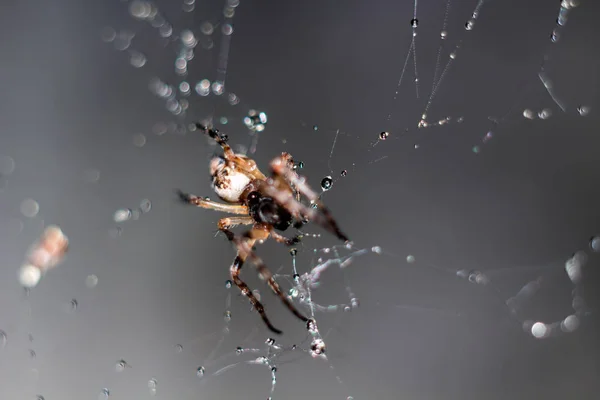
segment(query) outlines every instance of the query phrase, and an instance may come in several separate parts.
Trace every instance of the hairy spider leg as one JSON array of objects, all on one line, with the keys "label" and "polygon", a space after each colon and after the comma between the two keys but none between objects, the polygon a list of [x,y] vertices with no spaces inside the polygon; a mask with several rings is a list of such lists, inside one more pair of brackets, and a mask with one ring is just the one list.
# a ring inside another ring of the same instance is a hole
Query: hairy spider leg
[{"label": "hairy spider leg", "polygon": [[302,237],[302,235],[297,235],[293,237],[289,238],[285,236],[280,234],[273,230],[271,230],[271,237],[278,242],[284,244],[288,246],[291,246],[300,242]]},{"label": "hairy spider leg", "polygon": [[199,207],[212,210],[234,214],[248,215],[249,213],[248,209],[245,205],[225,204],[213,201],[191,194],[185,193],[177,189],[177,194],[181,200],[185,203]]},{"label": "hairy spider leg", "polygon": [[253,245],[259,240],[267,240],[271,231],[255,227],[248,231],[243,237],[238,235],[226,228],[221,229],[225,234],[237,247],[237,254],[230,268],[231,278],[236,285],[241,290],[242,294],[248,297],[250,302],[257,311],[269,329],[275,333],[280,334],[283,332],[273,326],[267,316],[262,305],[250,290],[246,283],[241,280],[239,276],[242,267],[247,257],[251,260],[257,269],[261,277],[266,280],[271,289],[295,316],[305,322],[309,319],[301,314],[290,301],[286,298],[272,274],[260,257],[257,256],[252,249]]},{"label": "hairy spider leg", "polygon": [[218,221],[218,229],[222,231],[225,229],[229,229],[234,227],[238,225],[251,225],[255,223],[254,219],[249,216],[236,216],[232,217],[228,217],[222,218]]},{"label": "hairy spider leg", "polygon": [[283,153],[280,157],[275,158],[271,163],[271,167],[274,174],[282,177],[312,202],[317,205],[321,212],[322,216],[313,209],[310,209],[294,199],[292,195],[281,193],[276,193],[277,191],[267,186],[265,190],[269,192],[268,194],[277,199],[289,211],[301,212],[303,214],[314,220],[340,239],[345,242],[350,242],[349,238],[343,233],[337,224],[328,208],[321,202],[317,195],[304,180],[299,177],[288,165],[288,160],[291,156],[287,153]]}]

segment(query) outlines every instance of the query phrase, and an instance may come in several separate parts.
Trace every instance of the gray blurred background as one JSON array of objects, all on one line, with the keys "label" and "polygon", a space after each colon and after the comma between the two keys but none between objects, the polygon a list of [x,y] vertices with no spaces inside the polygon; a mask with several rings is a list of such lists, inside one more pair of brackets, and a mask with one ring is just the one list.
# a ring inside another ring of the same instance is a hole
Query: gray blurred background
[{"label": "gray blurred background", "polygon": [[[316,360],[300,350],[288,351],[279,359],[274,399],[532,399],[596,399],[599,387],[597,288],[600,258],[589,246],[590,237],[600,233],[599,91],[598,5],[588,0],[572,10],[556,44],[549,40],[560,8],[560,1],[485,1],[472,30],[464,30],[477,1],[419,0],[416,45],[419,94],[416,98],[413,58],[409,59],[401,86],[397,88],[412,37],[413,1],[243,1],[235,8],[224,95],[190,96],[187,112],[174,116],[148,87],[156,76],[176,89],[181,81],[216,80],[223,40],[224,2],[157,1],[155,5],[173,30],[170,35],[131,15],[131,2],[114,0],[45,2],[29,0],[1,4],[0,198],[0,331],[0,399],[97,399],[106,387],[112,399],[267,399],[271,389],[271,372],[265,366],[242,365],[213,376],[220,368],[264,353],[235,355],[236,346],[265,349],[264,340],[272,335],[238,290],[224,287],[235,251],[223,235],[215,235],[219,213],[182,206],[175,199],[174,188],[213,198],[208,179],[208,159],[217,149],[202,136],[184,129],[193,121],[210,119],[230,137],[231,144],[257,148],[252,155],[264,170],[273,157],[285,150],[306,164],[301,171],[316,188],[323,177],[332,174],[335,186],[322,197],[358,248],[381,246],[385,254],[358,257],[344,275],[334,268],[313,295],[320,304],[348,303],[347,284],[361,302],[354,311],[316,315],[330,361]],[[546,277],[538,294],[520,305],[527,320],[559,321],[571,313],[572,285],[562,267],[571,254],[582,250],[589,254],[581,287],[589,309],[576,332],[535,340],[509,312],[504,302],[541,273]],[[28,249],[47,224],[59,224],[71,241],[66,262],[50,272],[27,297],[15,277]],[[282,307],[247,264],[242,275],[253,289],[258,289],[273,323],[285,331],[277,343],[307,347],[305,327]],[[446,10],[447,38],[441,54],[441,73],[453,48],[461,44],[435,95],[427,116],[431,123],[451,115],[450,124],[420,129],[416,127],[430,94]],[[324,233],[299,245],[298,268],[305,273],[312,266],[313,250],[338,243],[315,225],[305,231]],[[185,78],[173,69],[184,29],[191,29],[199,40]],[[291,275],[291,258],[284,246],[268,242],[257,250],[272,269]],[[241,122],[251,108],[268,113],[266,131],[251,135]],[[567,112],[562,112],[536,76],[545,57],[545,70]],[[462,269],[484,271],[492,280],[487,286],[473,284],[455,274]],[[231,297],[229,332],[213,357],[211,353],[221,340],[228,293]],[[524,119],[525,109],[552,111],[548,119]],[[114,212],[129,208],[135,210],[132,220],[116,224]],[[150,212],[136,213],[145,198],[152,202]],[[233,106],[225,99],[232,92],[241,102]],[[207,21],[215,28],[208,36],[201,29]],[[381,131],[390,131],[389,139],[376,143]],[[576,107],[584,105],[591,111],[582,117]],[[199,366],[206,366],[205,378],[196,375]],[[156,379],[155,394],[150,391],[149,380]],[[489,130],[494,138],[482,143]],[[119,373],[118,360],[127,362]]]}]

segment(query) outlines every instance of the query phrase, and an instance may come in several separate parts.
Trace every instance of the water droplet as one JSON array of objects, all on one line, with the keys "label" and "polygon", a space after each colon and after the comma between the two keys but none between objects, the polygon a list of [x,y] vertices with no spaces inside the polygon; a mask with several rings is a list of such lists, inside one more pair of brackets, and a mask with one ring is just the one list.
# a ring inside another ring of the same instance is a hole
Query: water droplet
[{"label": "water droplet", "polygon": [[533,111],[529,109],[525,109],[523,112],[523,116],[528,119],[534,119],[535,117],[535,115]]},{"label": "water droplet", "polygon": [[251,131],[255,131],[260,132],[264,130],[268,119],[266,113],[255,110],[249,110],[248,114],[243,121],[247,128],[251,130]]},{"label": "water droplet", "polygon": [[147,60],[145,56],[145,55],[140,52],[136,51],[130,51],[130,64],[135,68],[141,68],[146,64]]},{"label": "water droplet", "polygon": [[38,214],[39,210],[39,204],[34,200],[29,198],[24,200],[23,200],[20,205],[20,210],[22,214],[26,217],[31,218],[33,218]]},{"label": "water droplet", "polygon": [[152,205],[151,201],[148,199],[143,199],[140,204],[140,211],[143,213],[147,213],[151,211]]},{"label": "water droplet", "polygon": [[321,182],[321,187],[323,191],[327,191],[330,190],[333,185],[333,180],[331,176],[327,176],[323,178]]},{"label": "water droplet", "polygon": [[236,354],[238,355],[242,354],[244,350],[243,349],[243,348],[238,346],[236,349]]},{"label": "water droplet", "polygon": [[418,19],[414,18],[415,19],[412,19],[410,23],[411,23],[411,27],[413,28],[417,28],[418,27],[418,23],[419,23]]},{"label": "water droplet", "polygon": [[343,177],[347,176],[347,170],[345,169],[341,171],[340,175]]},{"label": "water droplet", "polygon": [[442,40],[445,40],[446,39],[448,35],[447,31],[443,30],[445,31],[441,31],[440,36]]},{"label": "water droplet", "polygon": [[12,174],[15,168],[15,162],[10,156],[0,155],[0,175],[5,176]]},{"label": "water droplet", "polygon": [[36,398],[36,400],[45,400],[44,396],[40,395],[37,395]]},{"label": "water droplet", "polygon": [[156,389],[157,385],[157,380],[154,378],[153,378],[148,381],[148,388],[151,389]]},{"label": "water droplet", "polygon": [[271,346],[275,344],[275,339],[271,338],[269,338],[264,342],[268,345]]},{"label": "water droplet", "polygon": [[382,140],[386,140],[389,136],[389,132],[384,131],[379,134],[379,139]]},{"label": "water droplet", "polygon": [[204,377],[205,373],[205,368],[203,366],[199,366],[201,367],[198,367],[196,373],[197,377],[202,378]]},{"label": "water droplet", "polygon": [[118,223],[127,221],[127,220],[131,219],[132,215],[132,210],[130,209],[120,209],[115,212],[113,216],[113,220]]},{"label": "water droplet", "polygon": [[230,311],[226,311],[224,314],[224,319],[227,323],[228,322],[231,320],[231,313]]},{"label": "water droplet", "polygon": [[407,263],[414,263],[415,261],[415,257],[412,255],[408,255],[406,258]]},{"label": "water droplet", "polygon": [[293,257],[295,257],[297,254],[297,250],[296,248],[292,248],[290,251],[290,255]]},{"label": "water droplet", "polygon": [[214,28],[211,22],[206,21],[201,24],[201,32],[205,35],[210,35],[214,32]]},{"label": "water droplet", "polygon": [[541,119],[547,119],[552,115],[552,111],[549,109],[543,109],[538,113],[538,117]]},{"label": "water droplet", "polygon": [[590,246],[593,252],[600,252],[600,236],[595,236],[590,239]]},{"label": "water droplet", "polygon": [[309,333],[314,334],[318,333],[318,328],[315,321],[316,320],[310,319],[307,322],[306,327],[307,325],[307,331],[308,329]]},{"label": "water droplet", "polygon": [[76,299],[72,299],[70,302],[70,310],[68,311],[76,311],[78,307],[78,303]]},{"label": "water droplet", "polygon": [[297,165],[299,169],[303,169],[305,165],[304,162],[300,161]]},{"label": "water droplet", "polygon": [[101,40],[107,43],[109,43],[113,41],[116,37],[116,31],[111,27],[106,27],[102,28],[100,36],[101,36]]},{"label": "water droplet", "polygon": [[319,129],[317,125],[313,125],[312,129],[315,131],[317,131]]},{"label": "water droplet", "polygon": [[579,326],[580,322],[578,317],[577,316],[573,314],[566,317],[561,323],[561,330],[568,333],[571,332],[575,331]]},{"label": "water droplet", "polygon": [[542,322],[537,322],[532,325],[531,330],[531,334],[536,338],[542,338],[546,336],[549,332],[549,330],[547,326]]},{"label": "water droplet", "polygon": [[130,3],[129,9],[130,13],[134,18],[143,19],[148,18],[151,14],[152,8],[149,2],[140,0],[136,0]]},{"label": "water droplet", "polygon": [[326,348],[325,344],[323,340],[318,338],[315,338],[311,343],[310,352],[311,356],[316,357],[323,355],[324,355]]},{"label": "water droplet", "polygon": [[474,25],[474,20],[470,19],[472,20],[468,20],[465,25],[465,29],[468,31],[471,31],[473,29]]},{"label": "water droplet", "polygon": [[586,116],[588,115],[590,111],[590,107],[586,106],[579,106],[577,109],[578,113],[582,116]]},{"label": "water droplet", "polygon": [[183,346],[180,344],[178,344],[175,346],[176,350],[177,353],[181,353],[183,350]]},{"label": "water droplet", "polygon": [[216,81],[212,83],[211,88],[214,94],[218,96],[222,95],[224,91],[224,86],[223,82],[217,81]]},{"label": "water droplet", "polygon": [[225,285],[226,288],[229,289],[232,287],[232,281],[230,280],[226,280]]},{"label": "water droplet", "polygon": [[456,59],[456,55],[457,56],[455,52],[451,52],[453,53],[450,53],[449,57],[452,59]]},{"label": "water droplet", "polygon": [[133,136],[133,144],[137,147],[143,147],[146,143],[146,137],[142,134],[141,133]]},{"label": "water droplet", "polygon": [[478,146],[473,146],[472,151],[473,153],[478,154],[480,151],[480,147]]},{"label": "water droplet", "polygon": [[223,35],[228,36],[232,34],[233,32],[233,28],[231,24],[224,24],[222,27],[222,31]]}]

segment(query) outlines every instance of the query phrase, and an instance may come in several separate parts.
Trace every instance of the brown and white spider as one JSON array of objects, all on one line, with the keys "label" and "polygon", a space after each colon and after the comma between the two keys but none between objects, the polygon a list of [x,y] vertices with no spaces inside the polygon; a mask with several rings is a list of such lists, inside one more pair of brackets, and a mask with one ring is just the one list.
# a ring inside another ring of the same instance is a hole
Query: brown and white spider
[{"label": "brown and white spider", "polygon": [[[212,179],[212,187],[218,196],[228,204],[211,201],[210,199],[178,191],[179,198],[186,203],[200,207],[239,215],[220,219],[217,226],[237,248],[237,254],[230,268],[231,279],[256,309],[269,329],[278,334],[283,333],[271,324],[262,305],[239,276],[244,262],[248,257],[255,265],[261,278],[266,281],[271,289],[295,316],[305,322],[310,320],[300,313],[284,294],[263,261],[253,251],[254,244],[264,242],[269,236],[279,242],[290,246],[299,242],[301,236],[288,238],[275,231],[284,231],[292,225],[298,227],[307,222],[314,221],[346,243],[350,240],[339,228],[328,209],[323,205],[318,196],[307,184],[304,177],[299,176],[293,169],[293,160],[290,154],[285,152],[271,161],[272,177],[266,177],[258,168],[255,161],[243,155],[235,153],[227,143],[227,136],[214,129],[208,128],[200,124],[195,125],[220,145],[223,151],[223,156],[216,156],[210,161],[209,168]],[[252,228],[242,235],[236,234],[229,229],[237,225],[252,225]],[[309,207],[299,202],[301,195],[305,196],[317,209]]]}]

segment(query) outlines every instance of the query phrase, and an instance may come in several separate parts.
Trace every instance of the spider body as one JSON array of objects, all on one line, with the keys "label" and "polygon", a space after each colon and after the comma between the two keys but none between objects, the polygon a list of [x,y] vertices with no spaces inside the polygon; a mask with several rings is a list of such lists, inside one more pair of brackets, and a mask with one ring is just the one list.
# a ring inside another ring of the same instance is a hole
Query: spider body
[{"label": "spider body", "polygon": [[272,198],[261,195],[259,191],[252,191],[246,198],[246,204],[248,207],[250,215],[256,223],[270,225],[275,229],[281,231],[287,230],[294,220],[292,214],[283,207],[279,206]]},{"label": "spider body", "polygon": [[[293,169],[293,160],[290,154],[283,153],[271,162],[272,177],[267,178],[258,168],[255,161],[243,155],[234,153],[227,143],[227,137],[216,130],[196,124],[198,128],[217,142],[223,150],[223,155],[214,157],[208,165],[212,181],[211,185],[218,197],[227,203],[213,202],[207,198],[179,192],[180,199],[186,203],[205,208],[237,215],[220,219],[217,226],[237,248],[237,254],[230,268],[231,278],[244,295],[248,297],[254,308],[258,311],[268,328],[275,333],[283,333],[270,323],[262,305],[249,288],[239,277],[244,262],[249,258],[257,268],[260,276],[293,314],[304,322],[309,322],[308,318],[301,314],[284,294],[263,261],[256,255],[253,248],[257,241],[261,243],[270,237],[283,244],[292,245],[300,241],[301,235],[290,238],[283,236],[275,231],[285,231],[290,227],[313,220],[348,244],[350,240],[339,228],[328,210],[320,200],[319,197]],[[230,229],[237,225],[253,225],[243,236],[236,234]],[[305,196],[310,202],[317,205],[317,209],[307,207],[299,201],[301,196]]]}]

